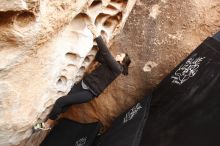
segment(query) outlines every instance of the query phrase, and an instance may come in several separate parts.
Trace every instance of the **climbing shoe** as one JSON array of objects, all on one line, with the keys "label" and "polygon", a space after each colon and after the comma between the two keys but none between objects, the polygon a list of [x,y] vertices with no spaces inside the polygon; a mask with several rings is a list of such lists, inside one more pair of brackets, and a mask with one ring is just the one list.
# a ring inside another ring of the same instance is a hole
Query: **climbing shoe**
[{"label": "climbing shoe", "polygon": [[33,130],[34,132],[41,131],[41,130],[44,131],[50,130],[51,128],[47,126],[46,125],[44,122],[40,122],[40,123],[35,124],[33,128]]}]

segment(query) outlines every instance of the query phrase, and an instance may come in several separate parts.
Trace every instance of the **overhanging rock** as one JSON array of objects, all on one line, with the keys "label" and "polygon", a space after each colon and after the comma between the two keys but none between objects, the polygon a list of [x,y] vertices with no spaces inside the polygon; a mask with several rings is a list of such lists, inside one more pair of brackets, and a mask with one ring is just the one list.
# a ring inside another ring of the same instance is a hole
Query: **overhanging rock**
[{"label": "overhanging rock", "polygon": [[114,36],[120,32],[136,0],[83,0],[12,0],[4,0],[0,2],[0,59],[0,115],[1,119],[6,119],[0,121],[0,144],[5,146],[14,144],[18,144],[23,140],[31,136],[31,128],[39,117],[48,113],[48,109],[54,102],[57,98],[68,93],[72,85],[83,76],[85,70],[92,61],[96,52],[96,47],[93,43],[93,36],[85,24],[90,21],[97,26],[99,33],[103,35],[108,45]]}]

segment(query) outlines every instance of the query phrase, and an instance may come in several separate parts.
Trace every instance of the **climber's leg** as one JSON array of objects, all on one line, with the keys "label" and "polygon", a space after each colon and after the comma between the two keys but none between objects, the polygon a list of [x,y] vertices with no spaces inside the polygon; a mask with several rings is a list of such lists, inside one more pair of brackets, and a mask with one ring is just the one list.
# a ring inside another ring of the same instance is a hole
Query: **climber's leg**
[{"label": "climber's leg", "polygon": [[61,97],[58,99],[57,99],[51,112],[48,117],[47,121],[44,123],[38,123],[38,124],[35,129],[47,130],[51,128],[54,125],[55,121],[58,117],[60,113],[64,112],[63,108],[67,109],[67,107],[73,104],[78,104],[82,103],[87,102],[95,97],[89,90],[82,89],[82,90],[77,92],[73,94],[70,94],[66,96]]},{"label": "climber's leg", "polygon": [[82,90],[66,96],[61,97],[56,101],[52,110],[48,117],[48,118],[52,120],[56,120],[58,116],[63,110],[64,107],[69,106],[73,104],[78,104],[82,103],[87,102],[95,97],[89,90],[82,89]]},{"label": "climber's leg", "polygon": [[89,90],[83,89],[80,82],[72,87],[71,91],[65,96],[58,98],[55,103],[50,114],[49,113],[48,118],[46,122],[42,123],[38,123],[33,127],[37,127],[37,131],[39,129],[43,130],[46,129],[46,130],[53,126],[60,113],[64,112],[70,105],[74,104],[78,104],[82,103],[87,102],[95,97],[95,95]]}]

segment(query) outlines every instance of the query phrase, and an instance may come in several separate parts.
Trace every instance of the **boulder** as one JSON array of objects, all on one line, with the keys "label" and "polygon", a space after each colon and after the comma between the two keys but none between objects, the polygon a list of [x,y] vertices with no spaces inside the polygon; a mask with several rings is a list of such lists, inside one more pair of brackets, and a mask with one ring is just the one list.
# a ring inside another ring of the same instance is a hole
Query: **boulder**
[{"label": "boulder", "polygon": [[[97,50],[96,45],[93,41],[94,37],[87,27],[88,22],[96,25],[99,34],[102,34],[108,45],[114,36],[119,33],[123,27],[130,12],[135,3],[135,0],[126,0],[114,1],[104,0],[100,1],[92,0],[11,0],[4,0],[0,2],[0,59],[0,116],[2,120],[0,122],[0,144],[5,146],[10,145],[31,145],[27,140],[22,142],[21,141],[28,138],[34,141],[40,141],[39,137],[33,138],[32,133],[32,127],[39,118],[44,119],[48,113],[57,98],[68,93],[72,85],[81,79],[87,67],[93,60]],[[34,142],[30,142],[34,145],[38,145]]]}]

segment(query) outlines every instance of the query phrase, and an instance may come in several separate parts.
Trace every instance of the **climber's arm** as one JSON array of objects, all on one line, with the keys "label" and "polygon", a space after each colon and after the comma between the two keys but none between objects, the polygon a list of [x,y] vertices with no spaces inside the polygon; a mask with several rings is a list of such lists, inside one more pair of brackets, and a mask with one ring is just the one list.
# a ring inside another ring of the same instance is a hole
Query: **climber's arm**
[{"label": "climber's arm", "polygon": [[95,57],[95,60],[101,63],[104,63],[104,59],[101,54],[100,51],[101,50],[98,50]]},{"label": "climber's arm", "polygon": [[119,63],[118,63],[109,51],[101,36],[100,36],[96,38],[95,39],[95,40],[97,43],[99,50],[99,52],[97,53],[101,53],[97,55],[99,55],[103,57],[104,61],[112,70],[121,72],[121,67]]}]

